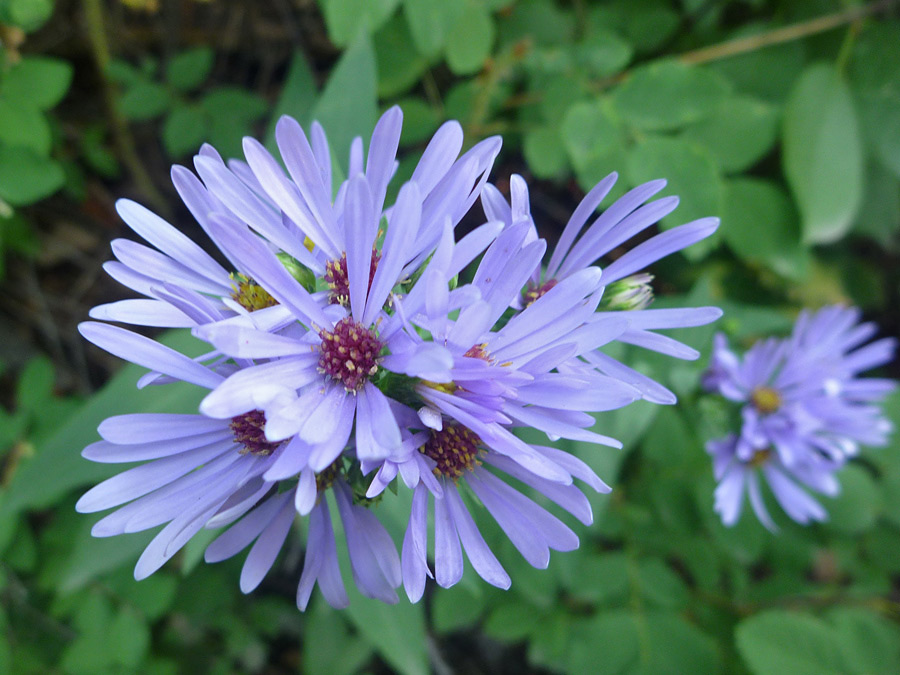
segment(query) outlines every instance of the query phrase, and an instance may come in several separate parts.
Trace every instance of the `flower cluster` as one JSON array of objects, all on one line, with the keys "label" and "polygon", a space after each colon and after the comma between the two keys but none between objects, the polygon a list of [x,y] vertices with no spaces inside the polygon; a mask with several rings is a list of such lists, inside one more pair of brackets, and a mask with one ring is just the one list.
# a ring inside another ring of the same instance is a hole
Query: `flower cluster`
[{"label": "flower cluster", "polygon": [[897,383],[887,379],[858,377],[862,372],[892,361],[897,341],[886,337],[864,345],[878,330],[873,323],[861,323],[858,309],[830,306],[813,313],[801,313],[789,338],[771,338],[755,343],[741,360],[730,350],[724,335],[716,335],[710,366],[704,377],[705,388],[741,405],[740,432],[707,443],[718,485],[715,494],[715,509],[728,527],[740,519],[745,492],[759,520],[771,531],[777,529],[765,505],[759,476],[765,480],[778,504],[791,519],[802,524],[828,519],[826,510],[806,489],[833,498],[841,489],[835,474],[858,452],[860,445],[884,445],[892,427],[878,405]]},{"label": "flower cluster", "polygon": [[[80,329],[85,338],[113,354],[150,369],[138,386],[184,381],[209,390],[194,414],[128,414],[107,419],[84,456],[97,462],[144,462],[87,491],[76,506],[82,513],[117,508],[93,527],[97,537],[163,526],[136,563],[136,579],[152,574],[202,528],[228,527],[206,550],[207,562],[224,560],[249,547],[239,584],[245,593],[256,587],[268,572],[298,516],[308,521],[305,559],[297,594],[297,606],[305,609],[315,585],[336,608],[348,603],[338,557],[334,524],[341,523],[354,582],[364,595],[394,603],[401,583],[413,602],[422,596],[427,576],[447,588],[463,575],[463,554],[486,582],[506,589],[511,581],[477,527],[468,507],[477,503],[486,509],[529,563],[546,568],[550,550],[573,550],[580,541],[569,526],[506,479],[536,491],[587,525],[593,520],[589,503],[575,479],[602,493],[610,490],[583,461],[557,448],[524,442],[515,432],[520,427],[538,429],[551,441],[569,439],[619,448],[620,443],[591,429],[595,412],[617,409],[641,398],[658,403],[675,402],[667,388],[604,353],[603,347],[616,340],[682,358],[697,358],[698,353],[656,330],[706,324],[721,315],[717,308],[653,309],[648,265],[711,234],[719,223],[712,217],[647,236],[648,230],[676,207],[677,197],[647,201],[666,184],[659,180],[633,189],[594,218],[597,208],[616,182],[614,173],[593,189],[575,211],[545,266],[546,242],[537,237],[524,180],[514,175],[509,202],[487,180],[501,141],[489,137],[460,155],[464,140],[459,123],[446,122],[431,139],[409,181],[398,187],[393,204],[385,204],[396,163],[402,113],[393,107],[378,121],[365,153],[361,138],[352,143],[347,181],[334,185],[328,141],[315,122],[308,137],[291,117],[279,120],[276,137],[283,165],[254,139],[244,139],[245,161],[225,161],[208,145],[193,159],[196,173],[178,165],[171,173],[178,194],[230,266],[228,270],[172,225],[127,199],[117,204],[121,217],[148,245],[116,239],[107,273],[142,296],[96,307]],[[188,328],[209,347],[201,357],[190,358],[148,338],[102,321],[144,326]],[[401,550],[378,518],[377,502],[387,488],[411,491],[411,510]],[[487,220],[461,238],[454,237],[455,227],[480,197]],[[596,262],[639,234],[643,242],[602,268]]]}]

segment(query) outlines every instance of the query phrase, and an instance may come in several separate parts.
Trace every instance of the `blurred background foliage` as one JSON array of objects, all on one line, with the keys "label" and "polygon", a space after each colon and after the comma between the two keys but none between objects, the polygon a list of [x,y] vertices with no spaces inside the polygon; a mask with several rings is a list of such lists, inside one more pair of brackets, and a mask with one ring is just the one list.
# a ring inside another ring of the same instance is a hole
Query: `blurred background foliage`
[{"label": "blurred background foliage", "polygon": [[[116,198],[129,195],[165,215],[191,235],[198,232],[168,181],[169,164],[188,161],[203,141],[227,156],[239,156],[241,136],[252,133],[272,144],[274,122],[283,114],[323,122],[341,166],[353,135],[368,135],[380,110],[397,102],[405,113],[398,183],[410,174],[422,145],[444,119],[460,119],[469,142],[502,133],[505,147],[492,177],[503,191],[514,171],[530,179],[534,214],[543,235],[554,239],[583,192],[613,169],[621,175],[616,191],[663,176],[682,204],[661,226],[718,214],[723,224],[713,239],[655,266],[657,303],[718,304],[727,311],[719,325],[675,336],[705,352],[717,327],[744,345],[763,334],[785,332],[799,307],[838,302],[857,304],[890,335],[900,324],[900,3],[839,0],[283,0],[0,0],[0,362],[0,673],[145,673],[565,672],[576,673],[900,673],[900,442],[865,453],[842,473],[843,495],[826,503],[831,521],[805,530],[785,520],[777,537],[746,516],[734,529],[723,528],[711,510],[714,483],[703,443],[724,430],[725,410],[697,389],[704,362],[676,363],[636,351],[628,362],[662,380],[680,396],[680,406],[665,409],[640,403],[598,418],[598,429],[625,442],[623,452],[568,444],[616,488],[611,496],[592,496],[596,521],[575,553],[555,555],[547,572],[530,569],[487,519],[479,522],[513,577],[512,591],[500,592],[467,575],[455,589],[430,592],[420,605],[389,607],[356,596],[349,610],[336,613],[319,601],[303,616],[292,603],[302,557],[302,531],[257,593],[244,597],[237,588],[239,560],[211,567],[201,563],[204,540],[194,541],[176,561],[146,581],[134,583],[130,570],[148,534],[91,540],[92,518],[74,514],[76,496],[111,469],[79,458],[103,417],[122,412],[194,409],[198,392],[174,385],[161,396],[135,392],[139,371],[86,348],[73,328],[92,305],[121,296],[101,271],[112,237],[128,235],[112,209]],[[404,524],[402,500],[383,500],[380,514],[400,541]],[[173,333],[165,339],[188,349],[190,338]],[[900,419],[900,397],[892,398],[890,417]]]}]

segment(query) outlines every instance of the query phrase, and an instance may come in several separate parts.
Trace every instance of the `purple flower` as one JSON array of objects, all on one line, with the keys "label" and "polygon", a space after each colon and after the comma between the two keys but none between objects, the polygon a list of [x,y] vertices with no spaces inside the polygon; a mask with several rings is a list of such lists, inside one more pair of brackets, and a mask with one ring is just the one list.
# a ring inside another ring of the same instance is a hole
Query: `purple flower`
[{"label": "purple flower", "polygon": [[[638,186],[619,198],[586,227],[588,220],[615,184],[618,174],[612,173],[594,187],[573,212],[543,272],[538,261],[532,269],[521,298],[516,298],[514,306],[523,307],[538,299],[568,277],[591,266],[672,212],[678,204],[678,197],[667,197],[651,202],[646,201],[665,187],[666,180],[658,180]],[[645,309],[651,300],[650,276],[641,272],[658,260],[710,236],[718,226],[718,218],[704,218],[653,235],[603,267],[602,286],[607,289],[604,309],[629,308],[628,317],[630,325],[616,340],[684,359],[697,359],[697,351],[654,330],[691,327],[710,323],[721,316],[721,310],[714,307],[670,309]],[[537,231],[531,214],[527,186],[521,176],[513,175],[510,182],[511,202],[507,202],[495,187],[487,185],[482,195],[482,204],[489,219],[504,222],[507,226],[523,223],[527,229],[526,243],[537,239]],[[627,382],[640,390],[644,398],[655,403],[671,404],[675,402],[675,395],[659,384],[600,351],[596,350],[581,357],[600,372]]]},{"label": "purple flower", "polygon": [[716,509],[727,526],[735,523],[740,516],[745,489],[758,518],[770,529],[776,529],[761,498],[758,475],[762,474],[782,508],[794,520],[802,524],[828,518],[824,508],[797,485],[828,496],[837,495],[840,486],[834,474],[859,450],[859,445],[883,445],[892,427],[877,404],[896,386],[892,380],[858,377],[861,372],[892,360],[897,341],[887,338],[863,345],[878,329],[871,323],[859,324],[859,310],[832,306],[814,313],[802,312],[789,339],[770,338],[756,343],[741,359],[730,350],[723,334],[715,336],[713,356],[703,382],[705,388],[741,405],[741,427],[739,433],[708,443],[707,450],[713,458],[716,477],[720,482],[716,492]]}]

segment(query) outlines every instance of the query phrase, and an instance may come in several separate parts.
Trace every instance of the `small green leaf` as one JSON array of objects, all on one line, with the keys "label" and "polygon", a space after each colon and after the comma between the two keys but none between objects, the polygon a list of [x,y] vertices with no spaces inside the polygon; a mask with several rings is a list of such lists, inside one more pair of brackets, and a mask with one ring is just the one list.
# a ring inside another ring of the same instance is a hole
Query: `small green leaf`
[{"label": "small green leaf", "polygon": [[465,7],[447,35],[446,56],[449,67],[456,75],[466,75],[479,71],[491,53],[495,36],[494,24],[491,16],[481,3],[471,0],[467,0]]},{"label": "small green leaf", "polygon": [[319,4],[323,6],[323,12],[329,36],[336,45],[344,47],[350,44],[363,28],[370,34],[378,30],[393,13],[400,0],[319,0]]},{"label": "small green leaf", "polygon": [[123,666],[133,668],[137,667],[147,654],[151,639],[150,630],[145,620],[136,612],[124,607],[111,622],[106,637],[114,663]]},{"label": "small green leaf", "polygon": [[405,675],[425,675],[428,671],[428,660],[426,650],[425,619],[422,604],[410,604],[404,594],[397,605],[390,606],[380,601],[364,597],[351,588],[351,602],[345,612],[362,637],[366,641],[394,668]]},{"label": "small green leaf", "polygon": [[330,147],[333,153],[342,160],[347,157],[352,140],[356,136],[368,137],[375,125],[377,109],[375,56],[371,41],[366,33],[361,35],[344,53],[333,70],[318,101],[312,111],[311,117],[320,122],[327,133]]},{"label": "small green leaf", "polygon": [[215,52],[209,46],[201,46],[181,52],[171,59],[166,66],[165,75],[166,82],[176,90],[182,92],[188,92],[199,87],[208,79],[215,62]]},{"label": "small green leaf", "polygon": [[751,672],[757,675],[770,675],[774,673],[790,673],[794,675],[834,675],[847,672],[843,664],[842,656],[833,632],[829,626],[819,619],[804,613],[779,610],[771,610],[751,616],[740,623],[736,630],[736,641],[739,653]]},{"label": "small green leaf", "polygon": [[737,173],[754,165],[774,147],[777,137],[779,114],[775,106],[748,96],[736,96],[725,99],[710,117],[684,129],[683,137],[706,147],[717,161],[722,171],[726,173]]},{"label": "small green leaf", "polygon": [[201,101],[201,105],[209,116],[215,118],[228,118],[240,124],[248,124],[257,120],[267,112],[268,108],[267,102],[257,94],[238,87],[224,86],[210,91]]},{"label": "small green leaf", "polygon": [[612,31],[602,30],[593,33],[583,42],[572,47],[576,63],[592,77],[608,77],[621,71],[630,62],[634,51],[630,43],[626,41]]},{"label": "small green leaf", "polygon": [[561,135],[570,159],[582,186],[587,189],[613,171],[621,167],[624,161],[624,136],[621,129],[598,103],[580,102],[570,107],[562,122]]},{"label": "small green leaf", "polygon": [[399,14],[384,25],[374,36],[374,48],[377,56],[378,94],[382,97],[391,97],[405,92],[417,83],[428,66],[428,60],[416,49],[409,30],[408,22]]},{"label": "small green leaf", "polygon": [[866,470],[859,466],[851,464],[845,467],[838,475],[841,485],[841,493],[832,501],[826,501],[825,506],[829,513],[828,526],[846,534],[859,534],[873,526],[882,509],[882,498],[880,490]]},{"label": "small green leaf", "polygon": [[27,33],[33,32],[41,27],[52,15],[54,7],[54,0],[8,0],[0,5],[0,20],[18,27]]},{"label": "small green leaf", "polygon": [[476,622],[484,611],[485,607],[485,599],[482,594],[478,594],[463,584],[459,584],[451,588],[442,590],[434,594],[432,610],[432,621],[435,630],[440,633],[446,633],[466,627]]},{"label": "small green leaf", "polygon": [[802,279],[808,271],[809,255],[801,244],[796,212],[789,198],[780,187],[771,182],[755,178],[740,178],[729,180],[725,186],[725,194],[721,230],[723,238],[737,257],[753,263],[762,263],[787,278]]},{"label": "small green leaf", "polygon": [[629,79],[617,88],[612,95],[613,106],[626,122],[642,130],[672,130],[708,117],[725,98],[729,90],[727,82],[714,73],[702,68],[689,66],[676,61],[663,61],[636,68]]},{"label": "small green leaf", "polygon": [[568,166],[568,160],[565,148],[558,127],[547,125],[532,130],[526,133],[523,142],[523,152],[530,168],[537,178],[554,178],[563,173]]},{"label": "small green leaf", "polygon": [[137,82],[123,93],[119,100],[121,112],[126,118],[137,121],[151,120],[163,114],[171,105],[170,93],[161,85],[153,82],[141,80]]},{"label": "small green leaf", "polygon": [[783,133],[783,164],[785,173],[800,210],[804,242],[815,244],[832,242],[841,238],[850,227],[860,205],[863,191],[863,170],[861,141],[852,97],[848,88],[831,65],[815,64],[807,68],[793,89],[785,111]]},{"label": "small green leaf", "polygon": [[166,118],[162,132],[163,144],[169,156],[174,159],[189,153],[195,153],[206,139],[208,124],[208,117],[200,106],[178,106],[171,111]]},{"label": "small green leaf", "polygon": [[860,675],[892,675],[900,671],[900,635],[896,626],[873,612],[861,608],[849,607],[839,607],[829,612],[828,619],[835,628],[838,645],[853,673]]},{"label": "small green leaf", "polygon": [[51,129],[44,114],[36,108],[26,103],[12,101],[0,94],[0,142],[29,148],[38,154],[45,157],[49,156],[52,144]]},{"label": "small green leaf", "polygon": [[403,112],[403,124],[400,145],[407,146],[416,144],[428,140],[439,126],[439,119],[437,111],[420,98],[409,97],[396,102]]},{"label": "small green leaf", "polygon": [[51,195],[64,185],[65,177],[62,168],[57,162],[37,154],[29,148],[0,145],[0,198],[14,206],[20,206],[33,203]]},{"label": "small green leaf", "polygon": [[0,84],[0,91],[4,97],[14,102],[33,106],[41,110],[52,108],[64,98],[71,83],[74,68],[68,62],[45,56],[24,57],[7,72]]},{"label": "small green leaf", "polygon": [[403,10],[413,42],[421,55],[431,58],[436,57],[444,47],[450,30],[456,17],[460,14],[465,4],[465,0],[404,0]]},{"label": "small green leaf", "polygon": [[[681,139],[661,137],[649,137],[631,147],[626,164],[629,181],[635,185],[659,178],[665,178],[668,182],[666,193],[680,196],[679,207],[662,221],[664,226],[670,226],[709,216],[718,216],[722,210],[723,183],[715,162],[707,150]],[[686,256],[695,257],[704,254],[715,244],[716,234],[709,238],[685,250]]]},{"label": "small green leaf", "polygon": [[358,672],[365,662],[371,658],[372,649],[367,642],[350,633],[347,624],[348,617],[328,606],[325,602],[317,601],[307,616],[308,621],[304,629],[303,667],[301,671],[310,675],[351,675]]}]

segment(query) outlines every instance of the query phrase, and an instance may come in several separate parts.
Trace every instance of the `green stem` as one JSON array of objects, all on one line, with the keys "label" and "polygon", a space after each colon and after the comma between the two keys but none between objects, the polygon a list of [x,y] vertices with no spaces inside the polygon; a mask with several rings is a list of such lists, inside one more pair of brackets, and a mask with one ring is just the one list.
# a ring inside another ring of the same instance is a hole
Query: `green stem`
[{"label": "green stem", "polygon": [[93,57],[100,77],[103,97],[115,144],[119,155],[135,182],[139,190],[150,204],[164,216],[169,216],[171,211],[166,200],[156,187],[149,173],[141,161],[127,122],[120,109],[114,84],[107,76],[108,68],[111,58],[106,32],[102,0],[83,0],[84,13]]}]

